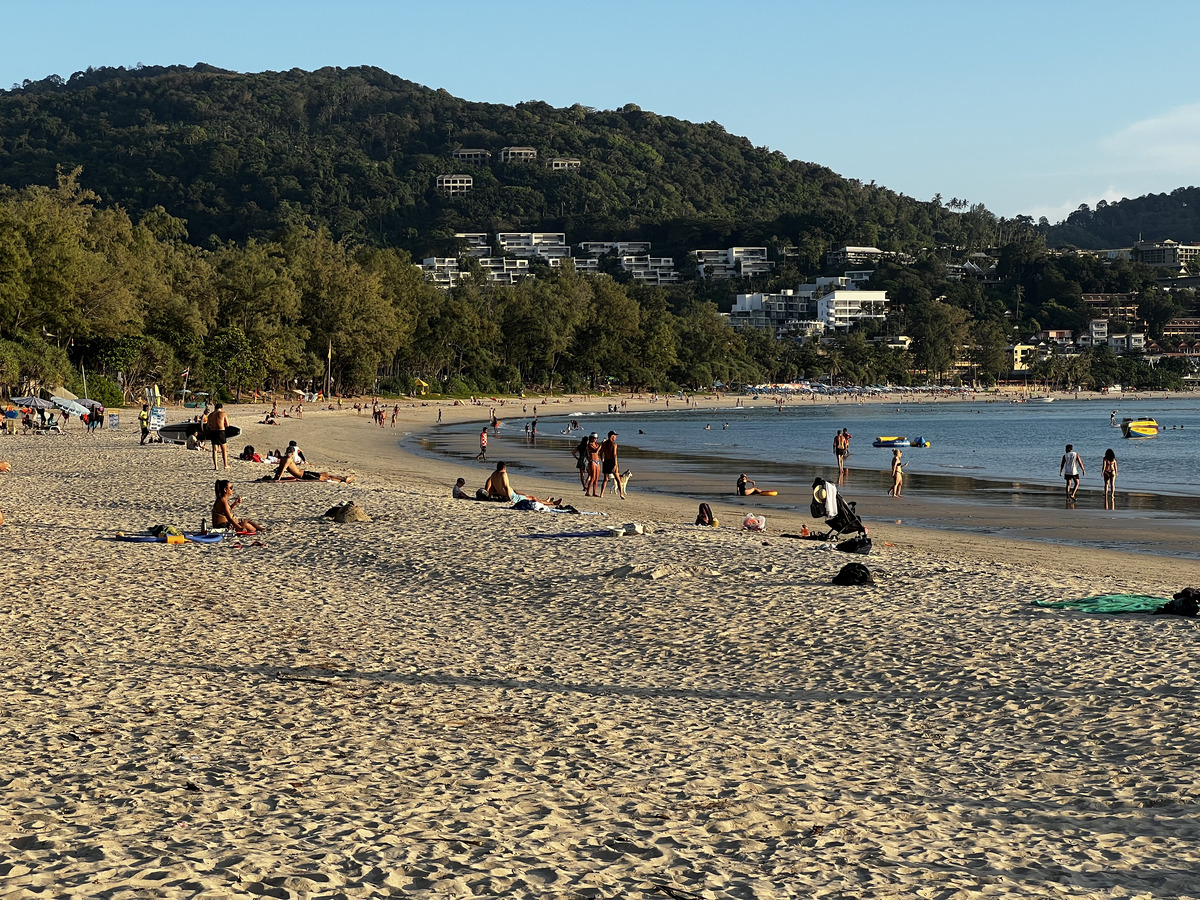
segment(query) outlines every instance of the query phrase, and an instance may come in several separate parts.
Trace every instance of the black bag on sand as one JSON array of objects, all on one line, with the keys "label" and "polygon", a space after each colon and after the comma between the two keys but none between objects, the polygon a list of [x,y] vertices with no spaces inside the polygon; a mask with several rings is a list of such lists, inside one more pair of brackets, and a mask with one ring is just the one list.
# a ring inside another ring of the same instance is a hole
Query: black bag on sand
[{"label": "black bag on sand", "polygon": [[868,568],[863,564],[855,562],[846,564],[833,579],[833,584],[845,586],[874,585],[874,579]]},{"label": "black bag on sand", "polygon": [[868,536],[864,534],[860,534],[841,542],[836,545],[835,549],[842,552],[855,553],[865,555],[869,555],[872,549],[872,539]]},{"label": "black bag on sand", "polygon": [[1186,588],[1173,595],[1172,601],[1155,610],[1153,614],[1176,615],[1190,617],[1197,617],[1200,613],[1200,591],[1192,588]]}]

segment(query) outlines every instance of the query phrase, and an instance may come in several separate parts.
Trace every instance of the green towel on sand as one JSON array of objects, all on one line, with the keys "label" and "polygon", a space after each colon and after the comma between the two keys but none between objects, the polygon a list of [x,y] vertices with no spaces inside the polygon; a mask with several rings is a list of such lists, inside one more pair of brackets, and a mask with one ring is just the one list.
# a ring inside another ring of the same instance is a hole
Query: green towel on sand
[{"label": "green towel on sand", "polygon": [[1170,598],[1157,597],[1138,594],[1106,594],[1065,601],[1031,601],[1032,605],[1045,608],[1064,609],[1097,613],[1119,614],[1124,613],[1153,613],[1166,604],[1171,602]]}]

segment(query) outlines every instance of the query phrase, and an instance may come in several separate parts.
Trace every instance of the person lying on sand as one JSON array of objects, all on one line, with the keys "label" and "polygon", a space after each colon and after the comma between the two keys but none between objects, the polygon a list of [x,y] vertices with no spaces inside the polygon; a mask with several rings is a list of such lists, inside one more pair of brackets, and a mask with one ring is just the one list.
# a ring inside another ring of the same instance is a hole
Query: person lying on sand
[{"label": "person lying on sand", "polygon": [[285,474],[298,479],[306,480],[333,481],[345,483],[351,483],[356,479],[353,473],[346,476],[340,476],[327,473],[301,469],[295,460],[293,454],[285,453],[278,465],[272,480],[278,481],[282,479]]},{"label": "person lying on sand", "polygon": [[237,519],[232,510],[242,502],[242,496],[232,497],[233,491],[231,481],[224,479],[218,479],[215,483],[215,500],[211,514],[212,528],[227,528],[240,533],[255,533],[268,530],[265,526],[250,519]]}]

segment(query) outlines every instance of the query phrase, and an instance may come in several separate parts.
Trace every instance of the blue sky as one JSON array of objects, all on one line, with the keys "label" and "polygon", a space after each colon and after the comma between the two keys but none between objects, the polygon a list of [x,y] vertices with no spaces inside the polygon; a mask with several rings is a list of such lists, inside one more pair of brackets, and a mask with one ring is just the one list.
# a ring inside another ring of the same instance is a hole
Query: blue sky
[{"label": "blue sky", "polygon": [[921,199],[957,197],[983,203],[1000,215],[1030,214],[1058,221],[1080,204],[1160,192],[1200,183],[1200,96],[1195,87],[1195,47],[1200,38],[1200,3],[1193,0],[990,2],[767,2],[687,2],[508,4],[496,0],[425,3],[346,0],[340,3],[211,0],[202,4],[108,0],[0,1],[0,86],[92,67],[205,63],[241,72],[369,65],[469,100],[511,103],[532,99],[613,109],[631,102],[662,115],[718,123],[758,144]]}]

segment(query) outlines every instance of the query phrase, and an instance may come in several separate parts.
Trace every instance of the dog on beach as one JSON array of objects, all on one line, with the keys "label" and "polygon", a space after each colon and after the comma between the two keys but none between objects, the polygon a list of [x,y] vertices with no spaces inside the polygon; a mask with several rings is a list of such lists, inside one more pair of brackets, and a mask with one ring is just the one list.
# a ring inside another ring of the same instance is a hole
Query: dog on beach
[{"label": "dog on beach", "polygon": [[632,475],[631,471],[627,470],[617,476],[611,473],[605,476],[605,485],[607,486],[609,479],[614,479],[619,481],[621,493],[627,493],[628,489],[628,483]]}]

